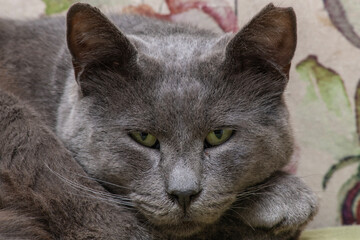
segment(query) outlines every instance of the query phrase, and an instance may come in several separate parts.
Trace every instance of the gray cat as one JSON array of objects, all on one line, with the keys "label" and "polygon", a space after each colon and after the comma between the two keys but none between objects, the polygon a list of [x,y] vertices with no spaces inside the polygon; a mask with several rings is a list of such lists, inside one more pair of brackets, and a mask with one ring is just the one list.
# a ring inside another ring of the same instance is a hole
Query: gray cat
[{"label": "gray cat", "polygon": [[48,18],[26,22],[0,20],[0,76],[7,79],[0,81],[0,87],[13,93],[34,107],[62,141],[89,176],[98,180],[110,192],[129,199],[136,210],[136,220],[147,226],[148,231],[154,239],[297,239],[300,232],[317,211],[317,198],[299,178],[279,171],[288,163],[293,150],[293,140],[283,95],[288,79],[290,64],[296,45],[296,19],[292,8],[276,8],[270,3],[237,34],[220,35],[209,31],[136,16],[110,16],[111,21],[97,9],[85,4],[74,4],[67,13],[67,27],[63,23],[64,19]]}]

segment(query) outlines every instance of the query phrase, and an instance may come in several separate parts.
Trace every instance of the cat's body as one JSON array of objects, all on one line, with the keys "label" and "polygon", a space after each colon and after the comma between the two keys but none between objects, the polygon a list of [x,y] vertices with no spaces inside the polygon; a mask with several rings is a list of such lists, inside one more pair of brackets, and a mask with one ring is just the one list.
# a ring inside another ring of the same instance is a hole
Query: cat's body
[{"label": "cat's body", "polygon": [[116,206],[112,197],[96,182],[87,177],[84,171],[71,156],[64,146],[41,120],[38,115],[16,99],[0,90],[0,235],[0,239],[14,240],[59,239],[131,239],[149,239],[145,230],[137,221],[133,212],[127,208],[127,204]]},{"label": "cat's body", "polygon": [[[149,225],[149,229],[154,235],[174,238],[187,237],[210,239],[228,238],[237,239],[283,239],[297,238],[299,232],[316,211],[316,198],[300,180],[278,171],[289,162],[292,151],[292,136],[288,121],[288,114],[282,98],[292,57],[296,43],[295,17],[291,9],[280,9],[270,5],[237,35],[221,36],[208,31],[132,16],[114,16],[112,20],[121,32],[96,10],[87,5],[77,4],[69,11],[67,19],[67,31],[62,19],[42,19],[27,23],[0,20],[0,79],[0,87],[15,94],[38,110],[44,119],[56,132],[75,158],[90,176],[117,185],[103,184],[108,190],[123,197],[129,197],[139,212],[137,217]],[[233,130],[233,135],[228,141],[218,146],[204,146],[204,140],[209,132],[224,128]],[[135,132],[150,133],[158,138],[159,147],[145,147],[136,142],[129,136]]]}]

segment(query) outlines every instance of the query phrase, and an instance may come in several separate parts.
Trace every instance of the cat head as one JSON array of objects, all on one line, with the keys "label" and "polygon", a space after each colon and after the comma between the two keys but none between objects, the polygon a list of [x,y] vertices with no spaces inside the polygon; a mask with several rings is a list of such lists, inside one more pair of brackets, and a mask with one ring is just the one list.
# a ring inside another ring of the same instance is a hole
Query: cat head
[{"label": "cat head", "polygon": [[296,25],[295,14],[291,8],[278,8],[269,4],[241,30],[236,34],[219,35],[210,32],[139,17],[125,16],[115,20],[115,25],[97,9],[85,4],[75,4],[69,11],[67,17],[67,44],[72,57],[75,80],[68,81],[59,113],[58,133],[83,167],[93,177],[112,183],[105,186],[112,192],[128,196],[142,215],[156,227],[175,235],[189,235],[218,220],[232,205],[241,191],[264,180],[288,163],[293,149],[293,142],[283,95],[288,79],[290,64],[296,45]]}]

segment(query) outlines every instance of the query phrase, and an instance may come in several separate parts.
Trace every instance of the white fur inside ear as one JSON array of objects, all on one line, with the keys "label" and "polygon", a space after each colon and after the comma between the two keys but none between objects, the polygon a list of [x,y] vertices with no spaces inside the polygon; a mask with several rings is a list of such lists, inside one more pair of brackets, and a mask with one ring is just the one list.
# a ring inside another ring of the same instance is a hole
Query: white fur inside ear
[{"label": "white fur inside ear", "polygon": [[68,72],[68,76],[65,84],[64,93],[60,101],[60,104],[58,110],[56,131],[58,136],[63,140],[71,138],[77,133],[79,127],[79,123],[85,119],[83,119],[83,114],[81,114],[85,109],[80,108],[78,103],[80,95],[79,87],[74,77],[74,70],[72,69]]}]

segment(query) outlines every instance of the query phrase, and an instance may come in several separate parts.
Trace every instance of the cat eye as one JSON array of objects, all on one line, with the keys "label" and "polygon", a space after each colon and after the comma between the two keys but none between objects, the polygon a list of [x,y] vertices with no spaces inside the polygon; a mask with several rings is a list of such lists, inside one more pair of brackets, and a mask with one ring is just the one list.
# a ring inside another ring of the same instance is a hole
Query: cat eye
[{"label": "cat eye", "polygon": [[144,132],[133,132],[129,134],[135,141],[147,147],[158,149],[160,148],[159,142],[156,137],[148,133]]},{"label": "cat eye", "polygon": [[232,135],[234,131],[232,129],[228,128],[223,128],[225,129],[221,129],[215,130],[211,132],[206,136],[205,143],[205,147],[207,148],[220,145],[227,141]]}]

